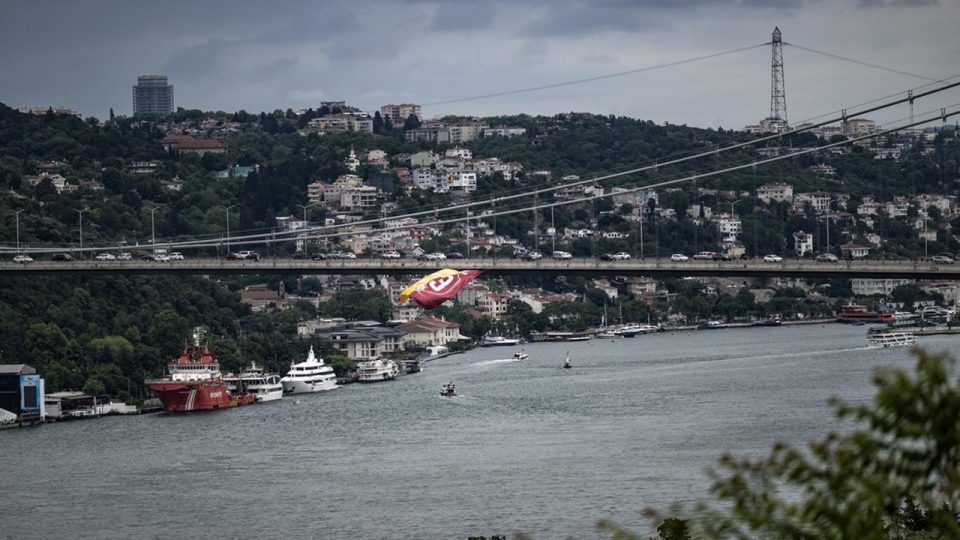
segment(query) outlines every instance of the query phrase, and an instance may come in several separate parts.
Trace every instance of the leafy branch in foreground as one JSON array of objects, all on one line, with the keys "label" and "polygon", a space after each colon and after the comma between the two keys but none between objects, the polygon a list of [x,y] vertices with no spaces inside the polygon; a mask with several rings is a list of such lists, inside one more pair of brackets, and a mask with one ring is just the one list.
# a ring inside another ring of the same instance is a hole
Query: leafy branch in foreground
[{"label": "leafy branch in foreground", "polygon": [[[960,471],[960,384],[952,357],[914,349],[917,360],[915,374],[896,369],[880,370],[874,378],[877,391],[871,403],[853,405],[831,399],[839,418],[855,420],[860,427],[846,434],[833,433],[802,450],[777,442],[764,460],[740,459],[725,454],[720,460],[721,472],[710,472],[714,480],[712,491],[719,505],[699,504],[687,519],[667,518],[657,510],[648,510],[646,515],[662,522],[657,530],[661,539],[768,537],[798,539],[844,538],[857,539],[913,539],[960,538]],[[641,537],[607,521],[600,521],[597,528],[610,533],[615,540]]]}]

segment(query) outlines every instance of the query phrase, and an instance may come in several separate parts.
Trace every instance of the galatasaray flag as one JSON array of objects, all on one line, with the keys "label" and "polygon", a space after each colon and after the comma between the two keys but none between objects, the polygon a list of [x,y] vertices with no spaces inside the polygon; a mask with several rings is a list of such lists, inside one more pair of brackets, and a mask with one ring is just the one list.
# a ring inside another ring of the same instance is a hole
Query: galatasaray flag
[{"label": "galatasaray flag", "polygon": [[478,270],[469,270],[461,271],[445,268],[424,277],[411,285],[400,294],[399,299],[402,303],[411,297],[424,309],[432,309],[438,306],[448,299],[452,298],[471,281],[483,272]]}]

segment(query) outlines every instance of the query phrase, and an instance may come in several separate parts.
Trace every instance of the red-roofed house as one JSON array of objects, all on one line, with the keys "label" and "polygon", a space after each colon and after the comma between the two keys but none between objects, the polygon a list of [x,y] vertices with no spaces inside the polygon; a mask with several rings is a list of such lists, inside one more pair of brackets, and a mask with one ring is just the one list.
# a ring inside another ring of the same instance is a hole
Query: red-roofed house
[{"label": "red-roofed house", "polygon": [[177,153],[182,155],[187,153],[199,155],[203,155],[207,153],[220,154],[225,153],[226,149],[225,145],[221,141],[214,139],[194,139],[178,142],[173,145],[173,150]]}]

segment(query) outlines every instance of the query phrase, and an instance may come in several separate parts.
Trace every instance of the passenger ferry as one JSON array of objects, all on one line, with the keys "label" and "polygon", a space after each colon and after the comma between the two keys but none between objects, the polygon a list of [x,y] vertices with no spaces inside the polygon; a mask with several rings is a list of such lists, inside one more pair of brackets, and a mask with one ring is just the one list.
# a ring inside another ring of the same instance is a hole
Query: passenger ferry
[{"label": "passenger ferry", "polygon": [[874,331],[867,332],[867,345],[872,348],[907,347],[917,344],[917,338],[915,334],[909,331],[885,329]]},{"label": "passenger ferry", "polygon": [[880,312],[869,311],[866,306],[850,304],[842,307],[837,316],[838,322],[851,322],[855,323],[859,322],[870,323],[890,323],[895,320],[895,316],[893,312],[884,311]]}]

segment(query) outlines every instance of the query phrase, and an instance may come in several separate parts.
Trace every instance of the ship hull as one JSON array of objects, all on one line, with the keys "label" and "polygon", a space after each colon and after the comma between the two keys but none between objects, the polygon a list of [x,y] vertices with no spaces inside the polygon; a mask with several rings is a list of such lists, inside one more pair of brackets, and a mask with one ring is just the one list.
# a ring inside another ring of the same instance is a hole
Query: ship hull
[{"label": "ship hull", "polygon": [[254,395],[231,396],[225,384],[220,381],[187,382],[169,381],[157,381],[147,383],[148,387],[158,396],[166,412],[177,413],[228,408],[253,403],[255,399]]}]

